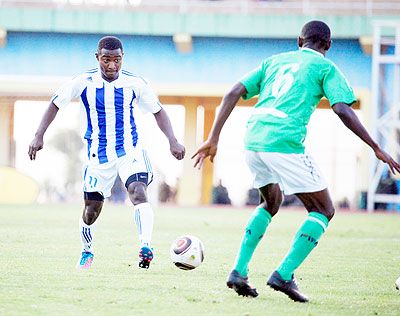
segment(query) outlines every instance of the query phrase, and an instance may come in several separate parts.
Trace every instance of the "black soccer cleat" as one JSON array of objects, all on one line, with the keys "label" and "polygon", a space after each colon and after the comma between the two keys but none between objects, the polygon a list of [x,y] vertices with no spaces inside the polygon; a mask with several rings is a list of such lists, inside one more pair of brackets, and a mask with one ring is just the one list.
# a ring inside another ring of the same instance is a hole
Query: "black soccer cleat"
[{"label": "black soccer cleat", "polygon": [[274,290],[283,292],[284,293],[289,296],[289,298],[296,302],[308,302],[309,298],[305,295],[301,293],[298,287],[297,281],[293,275],[291,280],[284,280],[281,276],[277,271],[274,271],[267,282],[267,285],[274,289]]},{"label": "black soccer cleat", "polygon": [[256,289],[251,286],[248,280],[248,277],[245,277],[239,274],[237,270],[232,270],[232,271],[229,276],[227,282],[227,286],[230,288],[234,289],[239,296],[253,297],[257,297],[258,295]]},{"label": "black soccer cleat", "polygon": [[148,269],[153,258],[153,253],[151,249],[147,247],[143,247],[140,249],[139,256],[140,260],[139,263],[139,267],[144,269]]}]

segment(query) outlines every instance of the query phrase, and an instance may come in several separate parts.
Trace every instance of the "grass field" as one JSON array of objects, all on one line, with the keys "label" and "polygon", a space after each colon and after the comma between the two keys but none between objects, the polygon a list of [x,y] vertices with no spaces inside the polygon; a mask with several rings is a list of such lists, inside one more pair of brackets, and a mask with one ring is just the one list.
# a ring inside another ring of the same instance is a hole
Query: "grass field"
[{"label": "grass field", "polygon": [[[400,274],[400,214],[384,214],[338,213],[318,246],[296,273],[302,290],[312,299],[308,304],[294,303],[285,296],[265,286],[266,279],[278,264],[288,249],[292,237],[306,215],[305,211],[283,209],[273,220],[250,265],[250,280],[260,293],[256,299],[239,297],[225,286],[225,280],[232,266],[251,209],[158,207],[155,211],[156,220],[153,238],[154,242],[155,258],[149,271],[140,270],[137,266],[138,243],[132,208],[106,204],[97,224],[95,239],[95,259],[90,271],[76,271],[75,266],[80,250],[80,241],[77,226],[82,207],[78,205],[0,206],[0,315],[231,315],[400,315],[400,296],[394,287],[394,282]],[[169,248],[172,241],[181,234],[191,234],[199,237],[205,244],[205,261],[198,269],[191,271],[178,270],[170,261]]]}]

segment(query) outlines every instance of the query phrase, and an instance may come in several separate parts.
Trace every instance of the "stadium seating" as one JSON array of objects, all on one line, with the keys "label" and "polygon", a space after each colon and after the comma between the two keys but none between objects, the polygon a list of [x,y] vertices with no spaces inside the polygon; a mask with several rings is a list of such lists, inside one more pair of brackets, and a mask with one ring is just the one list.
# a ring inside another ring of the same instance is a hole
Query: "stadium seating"
[{"label": "stadium seating", "polygon": [[273,14],[326,14],[361,15],[384,14],[396,14],[400,13],[400,1],[390,0],[329,0],[325,1],[319,0],[210,0],[115,0],[1,0],[0,6],[22,6],[57,7],[80,8],[85,7],[93,9],[100,9],[104,7],[112,6],[116,8],[122,8],[125,10],[164,11],[174,12],[178,11],[183,13],[188,12],[242,13]]}]

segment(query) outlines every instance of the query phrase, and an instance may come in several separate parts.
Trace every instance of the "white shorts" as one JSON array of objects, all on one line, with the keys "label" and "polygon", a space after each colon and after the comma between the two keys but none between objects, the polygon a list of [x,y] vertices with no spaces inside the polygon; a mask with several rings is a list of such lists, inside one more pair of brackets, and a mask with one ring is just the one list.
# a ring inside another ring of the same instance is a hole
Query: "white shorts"
[{"label": "white shorts", "polygon": [[320,191],[327,188],[327,184],[317,165],[311,156],[306,152],[303,154],[291,154],[267,152],[259,152],[247,150],[245,152],[247,163],[254,178],[254,188],[261,188],[268,184],[274,183],[278,183],[282,191],[287,195],[298,193],[307,193]]},{"label": "white shorts", "polygon": [[139,173],[147,173],[147,185],[150,184],[153,178],[153,173],[150,161],[145,150],[137,146],[134,151],[123,156],[117,159],[103,164],[93,163],[89,162],[84,168],[83,173],[83,192],[98,192],[102,194],[105,199],[111,196],[111,191],[118,173],[124,185],[130,176]]}]

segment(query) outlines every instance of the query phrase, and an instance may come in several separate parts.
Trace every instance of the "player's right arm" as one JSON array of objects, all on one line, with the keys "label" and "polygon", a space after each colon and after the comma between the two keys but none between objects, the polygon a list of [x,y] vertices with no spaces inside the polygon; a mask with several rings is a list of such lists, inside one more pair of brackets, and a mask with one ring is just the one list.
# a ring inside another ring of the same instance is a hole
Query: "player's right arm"
[{"label": "player's right arm", "polygon": [[83,75],[70,80],[60,87],[53,96],[50,103],[43,116],[40,124],[34,138],[30,144],[28,154],[31,160],[35,160],[37,151],[41,150],[44,144],[43,139],[45,133],[47,129],[57,115],[59,109],[65,108],[70,102],[74,98],[78,96],[82,92],[84,85],[84,81],[87,76]]},{"label": "player's right arm", "polygon": [[43,147],[44,142],[43,141],[43,137],[47,129],[56,116],[58,112],[59,108],[52,102],[50,102],[50,103],[42,118],[42,119],[34,138],[30,144],[28,154],[31,160],[35,160],[36,156],[36,152],[42,149]]},{"label": "player's right arm", "polygon": [[211,130],[207,140],[198,148],[195,154],[191,157],[192,159],[196,157],[194,167],[201,168],[206,157],[210,156],[211,163],[212,163],[217,152],[217,149],[220,133],[227,119],[240,98],[241,97],[247,94],[246,88],[243,84],[239,82],[223,97],[221,104],[221,108],[214,122]]}]

